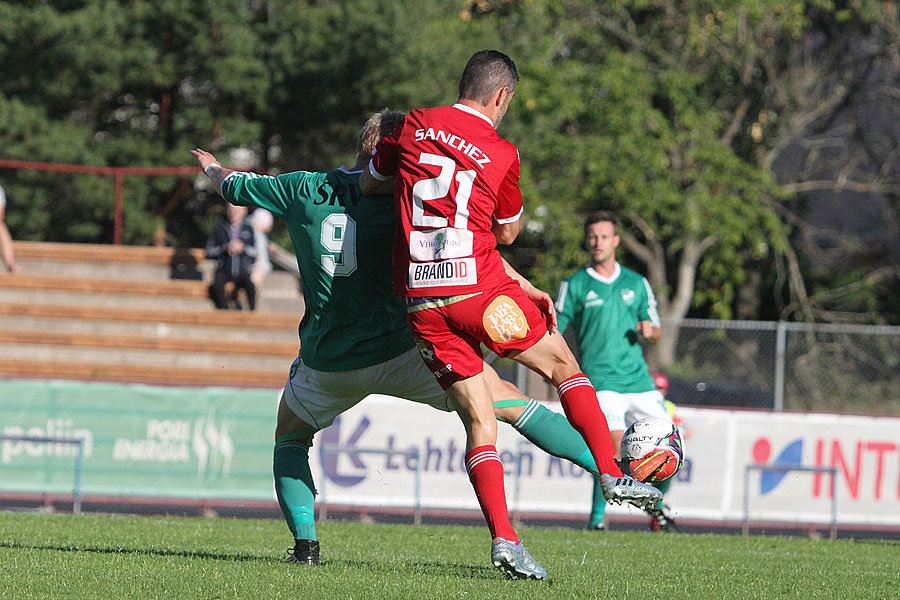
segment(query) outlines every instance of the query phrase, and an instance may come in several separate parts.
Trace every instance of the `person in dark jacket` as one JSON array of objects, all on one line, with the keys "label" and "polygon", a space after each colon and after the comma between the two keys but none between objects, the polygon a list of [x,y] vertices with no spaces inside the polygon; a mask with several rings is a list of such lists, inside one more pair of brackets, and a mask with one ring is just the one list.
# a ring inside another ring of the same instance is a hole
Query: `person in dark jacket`
[{"label": "person in dark jacket", "polygon": [[206,251],[207,258],[216,259],[216,268],[210,290],[210,295],[217,309],[230,309],[225,288],[227,282],[234,282],[236,293],[240,288],[245,290],[250,311],[255,310],[256,290],[250,276],[252,267],[257,257],[257,251],[254,241],[255,237],[253,229],[247,218],[247,208],[228,204],[226,217],[216,224],[207,244]]}]

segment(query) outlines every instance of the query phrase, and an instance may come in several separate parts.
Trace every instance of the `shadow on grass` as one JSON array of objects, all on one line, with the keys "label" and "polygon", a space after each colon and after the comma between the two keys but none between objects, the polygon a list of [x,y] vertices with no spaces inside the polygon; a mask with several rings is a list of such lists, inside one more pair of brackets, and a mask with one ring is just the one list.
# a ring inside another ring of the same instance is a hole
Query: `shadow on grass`
[{"label": "shadow on grass", "polygon": [[855,538],[851,540],[857,544],[881,545],[891,547],[896,547],[900,546],[900,541],[896,540],[884,539],[857,539]]},{"label": "shadow on grass", "polygon": [[418,560],[377,563],[354,560],[341,559],[339,560],[323,560],[321,564],[331,567],[336,566],[369,571],[395,572],[400,567],[420,575],[431,577],[445,577],[449,575],[471,579],[490,579],[505,578],[494,568],[447,562],[434,562]]},{"label": "shadow on grass", "polygon": [[[283,557],[264,556],[244,553],[226,553],[169,549],[136,548],[98,546],[82,546],[46,543],[42,544],[31,544],[4,540],[0,540],[0,547],[16,550],[44,550],[62,552],[81,552],[116,555],[132,555],[191,558],[241,562],[282,563],[287,554]],[[498,571],[492,568],[465,564],[416,560],[406,561],[393,561],[389,559],[384,562],[371,562],[343,559],[323,560],[320,566],[331,567],[343,567],[367,571],[394,572],[400,567],[428,577],[446,576],[450,575],[472,579],[497,579]],[[293,566],[290,568],[305,568],[302,566]]]},{"label": "shadow on grass", "polygon": [[223,553],[169,549],[135,548],[92,546],[84,546],[53,544],[31,544],[6,541],[0,541],[0,548],[28,550],[48,550],[64,552],[83,552],[105,554],[128,554],[137,555],[196,558],[219,560],[236,561],[279,562],[283,559],[264,556],[238,553]]}]

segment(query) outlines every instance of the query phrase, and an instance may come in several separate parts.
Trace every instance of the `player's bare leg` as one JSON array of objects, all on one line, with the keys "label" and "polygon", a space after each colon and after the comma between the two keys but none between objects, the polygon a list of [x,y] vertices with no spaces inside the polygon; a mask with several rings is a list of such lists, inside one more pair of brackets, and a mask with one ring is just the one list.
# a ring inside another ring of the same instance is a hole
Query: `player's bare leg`
[{"label": "player's bare leg", "polygon": [[541,375],[556,385],[574,375],[580,373],[580,368],[574,356],[561,335],[547,333],[536,343],[526,350],[518,352],[512,352],[509,356],[515,360]]},{"label": "player's bare leg", "polygon": [[275,439],[276,443],[284,436],[290,435],[296,439],[301,439],[307,442],[311,442],[314,435],[317,431],[315,427],[307,423],[292,412],[282,397],[279,402],[275,434]]},{"label": "player's bare leg", "polygon": [[273,460],[273,471],[276,493],[282,513],[294,537],[295,544],[285,562],[315,566],[319,564],[319,543],[315,533],[314,512],[315,486],[309,465],[308,450],[317,429],[296,416],[287,405],[282,395],[279,403],[275,437],[275,444]]},{"label": "player's bare leg", "polygon": [[496,445],[497,427],[493,406],[493,399],[490,386],[484,373],[479,374],[456,381],[447,390],[454,407],[463,423],[467,438],[467,452],[478,446],[487,445]]},{"label": "player's bare leg", "polygon": [[491,559],[493,564],[508,576],[515,579],[525,578],[546,579],[546,572],[530,555],[521,543],[509,519],[505,495],[503,467],[496,450],[497,427],[491,387],[486,376],[482,373],[455,381],[447,390],[452,402],[464,425],[467,437],[465,463],[467,471],[492,537]]},{"label": "player's bare leg", "polygon": [[467,436],[465,460],[466,469],[491,533],[492,538],[501,537],[515,543],[519,542],[517,536],[509,520],[505,494],[503,468],[496,450],[497,425],[493,410],[493,400],[489,386],[483,373],[460,379],[450,385],[447,391],[456,411],[463,423]]}]

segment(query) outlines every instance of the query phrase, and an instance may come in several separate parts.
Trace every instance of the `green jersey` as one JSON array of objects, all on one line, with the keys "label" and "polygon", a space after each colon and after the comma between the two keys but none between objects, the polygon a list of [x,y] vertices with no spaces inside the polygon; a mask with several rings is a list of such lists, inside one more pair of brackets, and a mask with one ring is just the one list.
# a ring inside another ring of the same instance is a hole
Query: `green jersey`
[{"label": "green jersey", "polygon": [[617,264],[611,278],[603,277],[589,266],[575,273],[560,284],[556,304],[559,330],[563,332],[571,324],[577,341],[581,367],[597,390],[609,390],[621,393],[635,393],[655,390],[638,338],[637,321],[650,320],[656,327],[660,326],[655,297],[647,280],[638,273]]},{"label": "green jersey", "polygon": [[299,267],[306,309],[299,328],[302,359],[309,368],[322,371],[342,371],[366,367],[386,361],[414,347],[414,341],[409,331],[402,302],[393,295],[391,254],[395,222],[391,198],[362,196],[359,189],[359,171],[352,172],[342,167],[325,173],[299,171],[273,177],[244,172],[231,173],[222,184],[222,196],[233,204],[263,208],[284,219],[291,238]]}]

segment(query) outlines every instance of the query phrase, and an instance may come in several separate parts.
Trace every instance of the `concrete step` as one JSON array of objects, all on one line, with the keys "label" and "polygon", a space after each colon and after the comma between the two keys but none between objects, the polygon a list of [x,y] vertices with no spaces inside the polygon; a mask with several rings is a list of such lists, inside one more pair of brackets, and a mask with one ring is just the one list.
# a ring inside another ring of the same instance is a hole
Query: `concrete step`
[{"label": "concrete step", "polygon": [[[87,305],[112,307],[156,308],[162,310],[209,310],[213,308],[208,292],[208,285],[201,281],[175,281],[171,280],[153,281],[75,277],[62,275],[16,274],[1,273],[0,278],[0,302],[54,303],[65,297],[66,302]],[[273,289],[266,286],[258,297],[257,310],[262,312],[291,313],[302,314],[304,305],[301,296],[294,291]],[[291,283],[292,276],[284,274]]]},{"label": "concrete step", "polygon": [[113,308],[108,309],[68,304],[35,304],[0,302],[0,315],[71,318],[92,320],[123,321],[228,327],[236,330],[250,328],[281,331],[296,327],[298,317],[292,314],[217,310],[205,311],[162,311],[151,309]]},{"label": "concrete step", "polygon": [[22,274],[35,275],[63,275],[99,279],[131,279],[161,281],[170,279],[170,267],[166,265],[143,263],[108,262],[92,261],[65,261],[57,259],[48,259],[17,256],[17,262],[22,270]]},{"label": "concrete step", "polygon": [[132,333],[99,335],[51,329],[0,328],[0,343],[15,344],[40,344],[73,347],[134,349],[154,351],[208,352],[223,354],[258,356],[282,358],[296,356],[298,344],[288,341],[283,342],[240,340],[224,340],[216,338],[141,335]]},{"label": "concrete step", "polygon": [[[275,291],[289,293],[299,297],[302,296],[302,290],[299,278],[293,274],[286,271],[278,270],[274,270],[265,277],[262,287],[265,293],[270,291],[275,292]],[[210,264],[204,264],[204,269],[208,269],[208,280],[211,281],[212,277],[212,270],[213,266],[211,261],[206,261]]]},{"label": "concrete step", "polygon": [[211,300],[205,297],[148,295],[45,289],[14,288],[4,287],[0,283],[0,303],[52,304],[62,302],[89,307],[150,309],[162,312],[170,310],[183,311],[215,310]]},{"label": "concrete step", "polygon": [[78,276],[0,273],[0,289],[22,289],[55,290],[70,292],[90,292],[108,294],[122,294],[193,297],[204,298],[208,296],[207,284],[201,281],[182,281],[170,280],[156,281],[96,278],[89,278]]},{"label": "concrete step", "polygon": [[208,297],[208,282],[212,277],[213,262],[205,260],[201,250],[188,251],[205,277],[201,280],[171,280],[173,249],[79,244],[53,244],[16,242],[16,252],[25,272],[17,275],[0,274],[0,377],[43,377],[197,385],[227,385],[281,388],[298,349],[297,325],[304,309],[296,275],[277,270],[266,279],[255,311],[216,311]]},{"label": "concrete step", "polygon": [[298,324],[305,310],[305,305],[302,297],[298,296],[276,296],[267,289],[262,291],[262,295],[257,297],[257,312],[270,313],[281,313],[296,314]]},{"label": "concrete step", "polygon": [[297,327],[299,320],[278,330],[250,327],[237,327],[225,325],[212,325],[148,321],[136,321],[57,316],[38,316],[26,314],[0,314],[0,330],[12,331],[34,331],[51,330],[74,334],[81,334],[97,336],[132,335],[150,336],[163,339],[172,337],[177,338],[212,339],[233,343],[254,342],[289,343],[296,349],[299,345]]},{"label": "concrete step", "polygon": [[133,246],[98,244],[61,243],[45,242],[14,241],[13,246],[17,258],[53,260],[61,260],[71,262],[96,261],[128,263],[143,263],[163,265],[169,265],[175,252],[187,252],[199,263],[205,259],[204,249],[191,249],[177,250],[173,248],[144,246]]},{"label": "concrete step", "polygon": [[137,369],[130,365],[115,365],[79,362],[75,363],[61,361],[12,359],[0,361],[0,377],[9,378],[52,378],[97,381],[112,381],[153,384],[210,386],[236,386],[273,389],[273,393],[283,387],[287,374],[285,370],[268,371],[235,369],[209,369],[180,366],[147,366]]},{"label": "concrete step", "polygon": [[[202,297],[164,296],[52,290],[42,289],[29,289],[0,287],[0,303],[54,304],[61,301],[78,305],[109,308],[124,308],[147,309],[162,311],[216,311],[210,298]],[[304,303],[301,296],[278,296],[268,290],[264,290],[261,296],[257,297],[256,313],[281,313],[296,314],[298,323],[304,311]],[[241,296],[242,304],[247,308],[245,297]]]},{"label": "concrete step", "polygon": [[[206,260],[204,249],[183,249],[130,246],[117,246],[86,244],[61,244],[37,242],[14,242],[17,261],[25,274],[44,275],[60,275],[96,279],[120,279],[162,281],[170,280],[172,275],[172,259],[176,253],[189,255],[195,260],[203,281],[210,283],[215,266],[214,261]],[[299,280],[295,274],[284,270],[275,270],[266,277],[263,287],[267,290],[290,292],[300,295]]]},{"label": "concrete step", "polygon": [[[16,257],[24,275],[65,276],[92,279],[136,280],[161,282],[171,280],[171,268],[167,265],[147,263],[134,263],[91,261],[66,261],[55,259],[22,258]],[[299,297],[301,293],[299,279],[292,274],[285,271],[274,271],[264,278],[263,289],[267,292],[278,293],[278,295],[293,295]],[[215,265],[214,261],[205,260],[197,267],[201,274],[201,279],[195,281],[211,282]]]},{"label": "concrete step", "polygon": [[18,343],[0,343],[0,356],[16,360],[61,362],[115,365],[129,365],[137,369],[149,366],[181,367],[230,370],[230,369],[276,371],[281,370],[285,377],[296,353],[287,354],[283,357],[226,353],[215,352],[215,345],[207,352],[114,348]]}]

